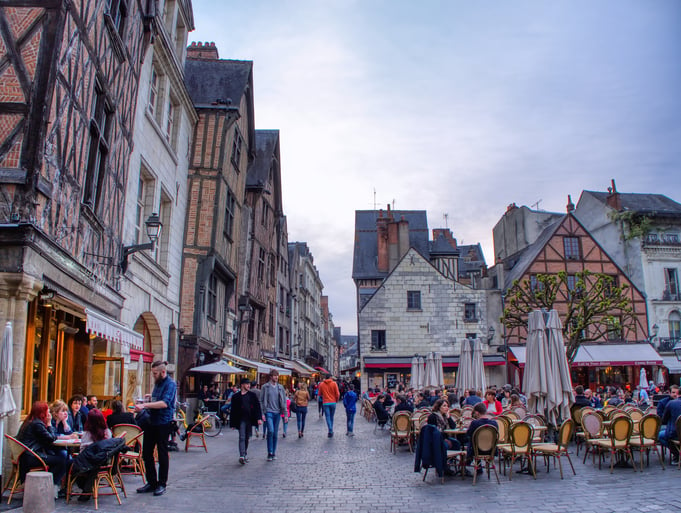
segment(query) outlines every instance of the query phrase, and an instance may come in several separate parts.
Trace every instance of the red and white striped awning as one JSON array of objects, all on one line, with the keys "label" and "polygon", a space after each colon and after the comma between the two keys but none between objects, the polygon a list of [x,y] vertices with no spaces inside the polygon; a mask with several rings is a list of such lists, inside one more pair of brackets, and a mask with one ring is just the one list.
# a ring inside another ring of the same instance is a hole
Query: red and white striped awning
[{"label": "red and white striped awning", "polygon": [[141,351],[143,348],[143,343],[144,339],[143,335],[125,326],[119,322],[102,314],[93,311],[85,308],[85,312],[87,316],[86,325],[87,332],[110,341],[124,345]]}]

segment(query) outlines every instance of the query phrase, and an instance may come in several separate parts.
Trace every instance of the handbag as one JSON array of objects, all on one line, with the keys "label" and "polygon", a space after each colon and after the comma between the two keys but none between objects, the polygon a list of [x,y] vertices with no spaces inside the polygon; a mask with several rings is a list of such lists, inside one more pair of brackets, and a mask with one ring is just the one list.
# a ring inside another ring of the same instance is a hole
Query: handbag
[{"label": "handbag", "polygon": [[294,398],[292,398],[289,405],[289,409],[291,413],[297,413],[297,405],[295,400],[295,396],[294,394]]}]

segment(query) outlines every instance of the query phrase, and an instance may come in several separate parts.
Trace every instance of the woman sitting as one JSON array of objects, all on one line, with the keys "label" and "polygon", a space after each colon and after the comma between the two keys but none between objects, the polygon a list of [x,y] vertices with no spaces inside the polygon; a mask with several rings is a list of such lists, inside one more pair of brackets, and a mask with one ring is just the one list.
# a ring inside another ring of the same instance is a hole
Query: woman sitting
[{"label": "woman sitting", "polygon": [[390,419],[390,415],[385,407],[385,395],[379,395],[373,405],[376,414],[377,420],[379,426],[385,426]]},{"label": "woman sitting", "polygon": [[483,402],[486,408],[487,414],[494,415],[499,415],[503,413],[502,402],[496,399],[496,394],[494,390],[490,389],[485,394],[485,399]]},{"label": "woman sitting", "polygon": [[111,429],[115,426],[121,424],[129,424],[136,425],[134,414],[131,412],[125,412],[122,402],[119,400],[114,400],[112,403],[112,413],[106,418],[106,422],[107,426]]},{"label": "woman sitting", "polygon": [[[53,445],[58,438],[56,431],[51,424],[52,419],[47,402],[37,401],[33,405],[29,414],[24,421],[17,435],[17,439],[37,454],[47,465],[49,470],[53,475],[53,482],[55,486],[55,495],[59,494],[59,486],[68,469],[69,459],[65,451],[57,448]],[[31,454],[24,452],[20,460],[20,478],[23,482],[29,469],[40,466],[39,461]]]},{"label": "woman sitting", "polygon": [[92,409],[89,413],[84,427],[84,431],[81,440],[81,447],[84,447],[92,443],[111,438],[112,436],[111,430],[107,428],[106,422],[103,415],[99,409]]},{"label": "woman sitting", "polygon": [[[52,417],[51,424],[59,438],[72,438],[76,437],[75,433],[68,421],[69,414],[67,404],[60,400],[55,400],[50,407],[51,419]],[[69,435],[67,436],[60,436],[62,435]]]},{"label": "woman sitting", "polygon": [[442,432],[448,450],[461,450],[461,443],[455,438],[451,437],[447,437],[444,433],[445,430],[456,428],[456,422],[449,415],[449,403],[444,399],[439,399],[434,403],[432,412],[428,418],[428,423],[436,426],[440,432]]},{"label": "woman sitting", "polygon": [[78,395],[75,395],[69,399],[68,404],[69,409],[68,416],[68,422],[73,432],[82,432],[85,424],[86,418],[85,414],[81,411],[82,401],[82,396]]}]

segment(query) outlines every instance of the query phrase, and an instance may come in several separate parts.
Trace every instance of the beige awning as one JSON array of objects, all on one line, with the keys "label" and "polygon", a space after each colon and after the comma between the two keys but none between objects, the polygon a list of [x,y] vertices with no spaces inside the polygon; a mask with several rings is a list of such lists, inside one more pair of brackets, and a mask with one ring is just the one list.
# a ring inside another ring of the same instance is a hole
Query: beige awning
[{"label": "beige awning", "polygon": [[85,308],[86,317],[86,326],[87,332],[110,341],[115,342],[142,351],[144,339],[143,335],[125,326],[119,322],[109,317]]}]

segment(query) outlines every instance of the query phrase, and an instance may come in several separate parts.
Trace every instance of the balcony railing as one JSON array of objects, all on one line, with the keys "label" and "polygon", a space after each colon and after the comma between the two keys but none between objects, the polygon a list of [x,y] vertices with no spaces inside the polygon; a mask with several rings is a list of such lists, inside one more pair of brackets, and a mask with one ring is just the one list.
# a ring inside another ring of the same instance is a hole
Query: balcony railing
[{"label": "balcony railing", "polygon": [[645,238],[645,245],[652,246],[677,246],[681,245],[681,241],[678,234],[648,234]]},{"label": "balcony railing", "polygon": [[659,341],[658,346],[658,350],[664,352],[671,352],[677,343],[681,342],[681,337],[671,337],[669,338],[659,338],[658,341]]}]

